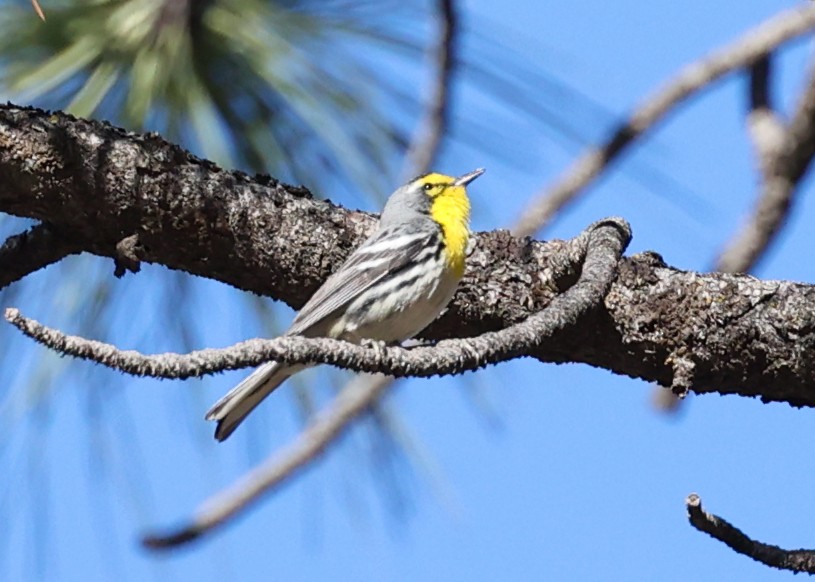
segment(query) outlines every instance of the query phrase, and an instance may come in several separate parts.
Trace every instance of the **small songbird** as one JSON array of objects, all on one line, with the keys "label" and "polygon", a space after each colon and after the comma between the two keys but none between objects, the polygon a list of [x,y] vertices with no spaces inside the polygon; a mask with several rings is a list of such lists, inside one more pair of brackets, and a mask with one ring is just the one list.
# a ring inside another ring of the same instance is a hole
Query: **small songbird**
[{"label": "small songbird", "polygon": [[[465,259],[470,235],[469,225],[470,203],[465,187],[483,173],[482,168],[456,178],[432,172],[412,180],[395,191],[388,200],[380,218],[379,227],[315,293],[298,313],[286,335],[339,338],[356,343],[366,339],[388,342],[404,341],[419,333],[443,311],[453,296],[465,269]],[[214,438],[224,441],[260,402],[290,376],[309,366],[280,364],[273,361],[262,365],[215,404],[206,415],[206,419],[218,421]]]}]

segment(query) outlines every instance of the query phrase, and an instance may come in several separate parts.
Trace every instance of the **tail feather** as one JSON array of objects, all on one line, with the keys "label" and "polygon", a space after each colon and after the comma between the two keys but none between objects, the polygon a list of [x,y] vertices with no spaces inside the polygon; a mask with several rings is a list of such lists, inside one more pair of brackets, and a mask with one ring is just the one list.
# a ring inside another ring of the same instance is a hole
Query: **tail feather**
[{"label": "tail feather", "polygon": [[285,366],[272,361],[259,367],[212,406],[205,416],[206,420],[214,420],[218,421],[215,433],[215,437],[218,441],[222,441],[229,437],[252,410],[259,405],[262,400],[272,392],[291,375],[307,366]]}]

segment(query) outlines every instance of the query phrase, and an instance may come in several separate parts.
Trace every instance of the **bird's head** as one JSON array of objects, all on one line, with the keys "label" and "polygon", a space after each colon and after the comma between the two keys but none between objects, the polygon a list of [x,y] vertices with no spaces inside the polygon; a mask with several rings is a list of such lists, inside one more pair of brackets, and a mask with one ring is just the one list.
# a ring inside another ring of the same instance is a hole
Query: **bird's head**
[{"label": "bird's head", "polygon": [[480,168],[458,177],[435,173],[429,173],[415,178],[395,191],[389,199],[382,214],[382,224],[405,220],[405,213],[418,213],[430,216],[443,226],[451,222],[468,224],[470,204],[466,189],[468,184],[485,172]]}]

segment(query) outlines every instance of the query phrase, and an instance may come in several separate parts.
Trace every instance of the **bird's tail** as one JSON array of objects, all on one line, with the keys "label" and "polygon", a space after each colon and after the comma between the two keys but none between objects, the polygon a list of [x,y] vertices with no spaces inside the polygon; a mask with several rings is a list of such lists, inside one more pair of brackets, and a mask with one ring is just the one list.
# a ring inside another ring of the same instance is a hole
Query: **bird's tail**
[{"label": "bird's tail", "polygon": [[293,366],[282,365],[275,362],[270,362],[259,367],[239,384],[213,405],[206,415],[206,420],[214,420],[218,421],[215,433],[215,437],[218,441],[222,441],[229,437],[232,433],[256,406],[290,376],[306,367],[301,365]]}]

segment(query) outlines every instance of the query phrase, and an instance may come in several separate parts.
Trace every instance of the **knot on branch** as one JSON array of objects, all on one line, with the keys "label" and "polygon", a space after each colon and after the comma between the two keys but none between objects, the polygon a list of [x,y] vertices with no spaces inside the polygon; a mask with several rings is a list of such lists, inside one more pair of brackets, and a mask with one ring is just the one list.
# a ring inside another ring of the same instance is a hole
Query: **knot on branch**
[{"label": "knot on branch", "polygon": [[140,270],[142,257],[145,249],[141,242],[138,234],[134,234],[120,240],[116,245],[115,265],[114,276],[118,278],[123,277],[126,272],[138,273]]}]

